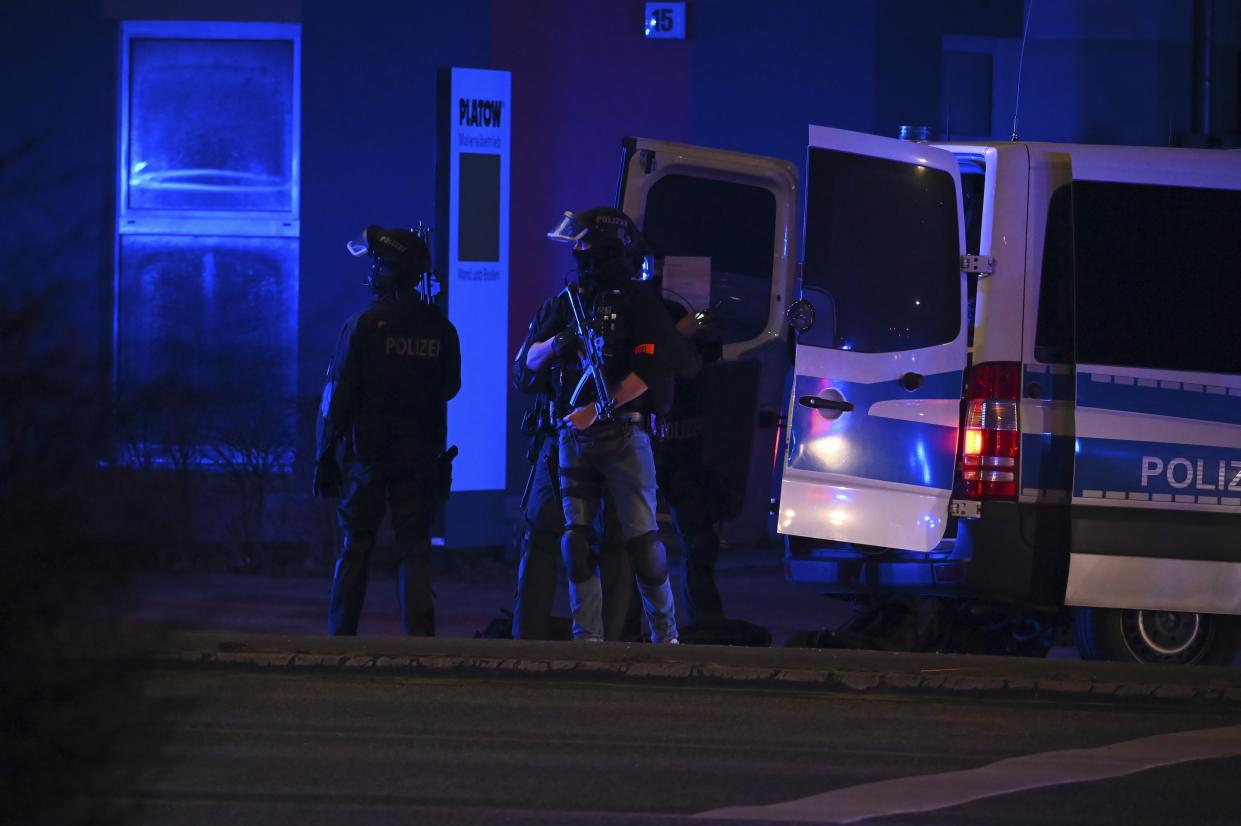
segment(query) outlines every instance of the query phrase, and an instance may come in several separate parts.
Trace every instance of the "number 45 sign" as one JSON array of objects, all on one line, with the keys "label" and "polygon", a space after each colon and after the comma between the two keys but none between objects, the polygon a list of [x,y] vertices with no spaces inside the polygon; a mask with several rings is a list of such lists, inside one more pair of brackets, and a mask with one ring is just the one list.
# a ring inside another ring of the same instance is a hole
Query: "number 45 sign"
[{"label": "number 45 sign", "polygon": [[646,37],[650,39],[660,38],[665,39],[684,39],[686,28],[686,10],[684,2],[647,2],[645,6],[645,19],[644,32]]}]

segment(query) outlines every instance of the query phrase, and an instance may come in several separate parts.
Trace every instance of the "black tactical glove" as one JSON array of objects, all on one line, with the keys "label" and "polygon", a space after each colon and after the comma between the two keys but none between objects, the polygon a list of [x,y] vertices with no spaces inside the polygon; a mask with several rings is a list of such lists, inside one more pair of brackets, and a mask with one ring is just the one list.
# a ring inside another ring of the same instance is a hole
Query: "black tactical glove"
[{"label": "black tactical glove", "polygon": [[320,458],[316,466],[312,483],[312,495],[318,497],[335,498],[340,496],[341,472],[334,455],[330,452]]},{"label": "black tactical glove", "polygon": [[571,330],[563,330],[551,339],[552,352],[555,358],[562,361],[570,361],[576,359],[581,348],[581,341],[575,332]]}]

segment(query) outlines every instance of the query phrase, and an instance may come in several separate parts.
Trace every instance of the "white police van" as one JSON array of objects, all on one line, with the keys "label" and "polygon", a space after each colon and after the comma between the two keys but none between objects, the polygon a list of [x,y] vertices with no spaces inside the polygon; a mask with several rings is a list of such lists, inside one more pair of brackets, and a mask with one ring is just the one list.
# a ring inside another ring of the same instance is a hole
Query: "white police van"
[{"label": "white police van", "polygon": [[[789,308],[789,322],[798,329],[776,514],[790,577],[841,595],[928,595],[1002,607],[1013,616],[1054,618],[1073,606],[1078,649],[1087,657],[1177,663],[1225,662],[1237,653],[1241,615],[1241,152],[1027,143],[926,144],[811,126],[805,187],[799,300]],[[795,180],[768,188],[787,222],[776,228],[770,296],[787,304],[792,288],[780,265],[796,257]],[[664,145],[651,150],[680,158],[681,174],[714,175],[711,151]],[[641,216],[642,198],[624,198],[624,206]]]}]

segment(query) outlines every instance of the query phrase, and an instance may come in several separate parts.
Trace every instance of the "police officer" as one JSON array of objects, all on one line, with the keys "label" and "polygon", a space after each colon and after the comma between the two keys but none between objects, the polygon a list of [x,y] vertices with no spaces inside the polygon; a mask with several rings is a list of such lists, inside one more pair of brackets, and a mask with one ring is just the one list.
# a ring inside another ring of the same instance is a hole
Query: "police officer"
[{"label": "police officer", "polygon": [[[560,542],[564,524],[558,468],[559,445],[555,424],[570,412],[569,397],[581,373],[576,338],[569,330],[572,316],[562,293],[545,300],[529,325],[527,334],[511,366],[514,386],[520,391],[537,394],[535,404],[524,425],[532,440],[528,457],[533,463],[524,498],[524,526],[511,633],[516,639],[549,639],[562,637],[549,623],[561,564]],[[598,557],[600,577],[606,589],[617,589],[614,599],[610,592],[605,600],[604,637],[610,640],[621,639],[634,575],[623,547],[615,506],[605,494]],[[553,340],[551,355],[534,370],[527,361],[531,347],[538,341]]]},{"label": "police officer", "polygon": [[426,241],[412,230],[368,226],[361,242],[348,243],[352,255],[370,257],[371,271],[367,281],[376,297],[372,305],[349,318],[342,329],[323,393],[317,435],[317,463],[313,485],[314,495],[332,497],[340,495],[342,480],[336,449],[343,444],[347,458],[347,476],[338,516],[344,537],[330,592],[328,630],[331,635],[355,635],[367,585],[368,564],[385,508],[389,508],[399,556],[399,590],[404,630],[410,635],[433,636],[435,627],[430,570],[430,530],[438,499],[446,497],[452,451],[445,455],[446,404],[460,388],[460,352],[457,331],[436,307],[423,299],[430,289],[417,290],[420,276],[429,270],[430,258]]},{"label": "police officer", "polygon": [[649,414],[667,412],[675,379],[692,375],[700,366],[696,352],[680,338],[656,296],[634,280],[639,236],[634,224],[622,211],[600,206],[579,214],[568,212],[548,237],[572,244],[579,280],[566,289],[579,297],[589,328],[581,331],[591,342],[574,341],[576,330],[563,330],[530,346],[526,362],[536,370],[559,349],[599,350],[605,374],[599,378],[613,404],[610,410],[603,399],[580,394],[560,424],[559,459],[565,526],[560,545],[567,570],[575,639],[603,640],[602,587],[590,563],[590,531],[605,487],[614,499],[626,551],[634,564],[637,585],[654,642],[677,642],[677,628],[664,548],[657,535],[655,470],[647,426]]},{"label": "police officer", "polygon": [[655,452],[658,486],[666,501],[682,548],[681,603],[689,626],[711,625],[724,619],[722,600],[715,582],[715,570],[721,542],[715,526],[725,506],[725,485],[703,459],[704,411],[704,379],[707,365],[717,362],[722,356],[722,342],[707,312],[692,313],[679,302],[665,297],[663,302],[679,333],[695,344],[704,365],[704,372],[676,384],[673,404],[667,414],[657,418]]}]

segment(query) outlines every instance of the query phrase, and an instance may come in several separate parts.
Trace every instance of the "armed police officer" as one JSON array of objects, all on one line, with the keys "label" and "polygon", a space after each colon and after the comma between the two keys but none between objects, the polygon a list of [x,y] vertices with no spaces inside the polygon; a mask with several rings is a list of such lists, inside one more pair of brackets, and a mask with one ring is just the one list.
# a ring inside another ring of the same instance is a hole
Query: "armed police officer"
[{"label": "armed police officer", "polygon": [[573,409],[560,421],[559,464],[565,527],[560,546],[568,574],[574,639],[603,640],[603,588],[590,562],[591,529],[605,488],[614,500],[626,551],[633,562],[638,586],[653,642],[677,642],[674,601],[668,578],[666,552],[657,535],[655,470],[647,426],[649,414],[667,412],[675,379],[692,375],[700,366],[696,352],[681,339],[656,296],[633,279],[637,269],[634,250],[640,246],[638,229],[625,213],[603,206],[577,214],[568,212],[547,237],[572,244],[579,279],[562,293],[574,314],[574,326],[530,345],[526,363],[535,370],[558,352],[577,351],[582,359],[584,375],[570,399]]},{"label": "armed police officer", "polygon": [[[727,486],[703,458],[705,373],[722,358],[722,342],[709,311],[692,312],[679,301],[665,296],[662,301],[678,333],[694,344],[705,368],[697,375],[676,384],[674,402],[667,414],[657,418],[655,452],[658,486],[667,504],[682,549],[681,603],[692,632],[725,619],[722,600],[714,578],[721,543],[714,523],[725,516],[728,505]],[[662,273],[657,270],[651,284],[659,291],[662,287]]]},{"label": "armed police officer", "polygon": [[[565,527],[558,467],[559,448],[556,424],[570,412],[569,398],[581,374],[577,337],[571,332],[572,316],[564,295],[559,293],[545,300],[534,316],[512,366],[512,381],[518,390],[535,395],[535,404],[523,422],[523,430],[532,438],[526,457],[532,464],[521,505],[526,526],[522,538],[511,634],[516,639],[559,639],[569,632],[560,630],[558,620],[553,622],[552,611],[561,560],[561,536]],[[630,594],[633,590],[633,570],[623,547],[615,506],[606,493],[598,533],[598,569],[605,593],[604,637],[609,640],[620,639],[624,629]],[[551,340],[551,357],[541,360],[537,369],[528,364],[529,349],[537,342]]]},{"label": "armed police officer", "polygon": [[[345,492],[337,512],[344,539],[335,568],[329,600],[328,630],[331,635],[356,635],[367,584],[369,561],[385,509],[389,509],[398,552],[398,582],[404,630],[410,635],[433,636],[435,627],[431,582],[430,531],[438,500],[446,497],[453,450],[446,452],[446,404],[460,388],[460,348],[456,329],[429,300],[430,253],[424,238],[412,230],[368,226],[361,241],[348,243],[350,254],[369,257],[371,269],[367,282],[375,294],[374,304],[349,318],[342,329],[323,393],[317,437],[317,463],[313,485],[314,495],[333,497]],[[342,448],[346,456],[346,474],[343,480],[336,452]]]}]

